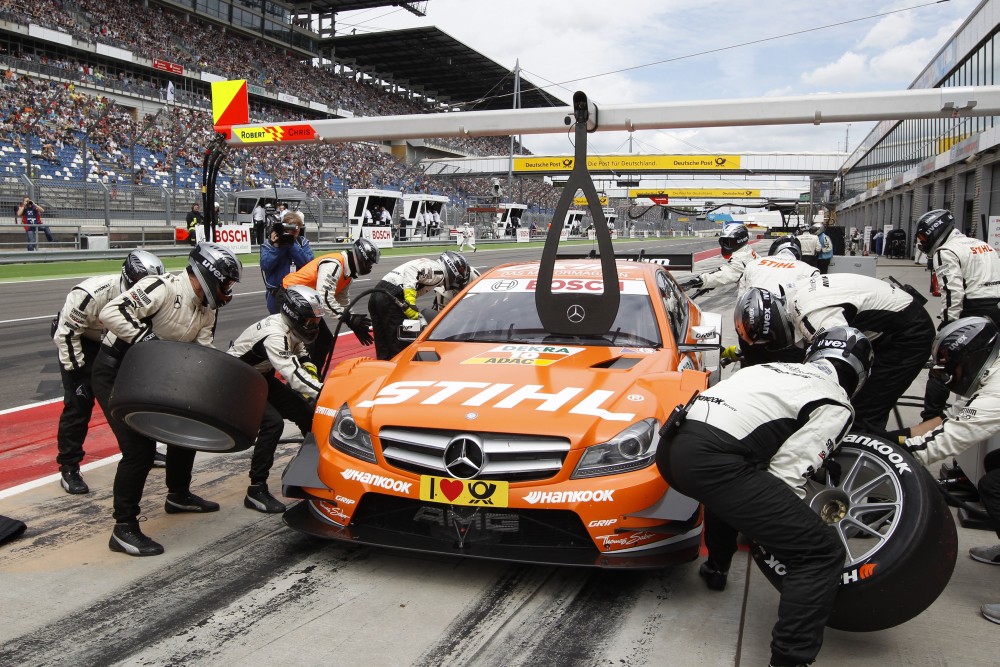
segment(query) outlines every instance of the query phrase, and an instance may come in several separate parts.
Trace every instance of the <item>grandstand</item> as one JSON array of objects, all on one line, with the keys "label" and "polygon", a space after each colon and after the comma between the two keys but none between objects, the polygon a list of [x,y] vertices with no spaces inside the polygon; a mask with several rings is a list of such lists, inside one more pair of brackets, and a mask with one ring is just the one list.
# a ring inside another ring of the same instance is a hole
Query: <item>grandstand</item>
[{"label": "grandstand", "polygon": [[[12,214],[13,204],[28,190],[55,216],[76,220],[102,216],[109,225],[119,220],[163,220],[166,227],[182,217],[199,194],[202,156],[213,135],[208,95],[211,81],[243,77],[249,84],[253,122],[411,113],[441,113],[453,108],[481,108],[489,102],[481,83],[511,73],[433,27],[380,36],[402,50],[433,39],[434,49],[463,65],[446,67],[427,55],[428,86],[397,83],[411,79],[416,49],[395,60],[365,63],[363,35],[346,40],[354,51],[350,64],[326,60],[337,40],[332,27],[336,14],[359,3],[346,0],[295,2],[251,0],[116,0],[0,0],[0,208]],[[458,175],[427,177],[417,166],[424,157],[504,155],[512,145],[508,136],[411,141],[401,145],[361,143],[265,150],[233,150],[218,181],[219,199],[227,203],[233,190],[274,185],[301,189],[317,200],[341,200],[349,187],[372,187],[448,195],[460,210],[474,197],[490,191],[488,181]],[[533,211],[551,211],[560,193],[540,181],[526,179],[519,187]],[[565,104],[531,85],[521,84],[526,93],[522,106]],[[400,3],[365,0],[365,7]],[[414,11],[427,3],[408,3]],[[312,25],[327,26],[313,33]]]}]

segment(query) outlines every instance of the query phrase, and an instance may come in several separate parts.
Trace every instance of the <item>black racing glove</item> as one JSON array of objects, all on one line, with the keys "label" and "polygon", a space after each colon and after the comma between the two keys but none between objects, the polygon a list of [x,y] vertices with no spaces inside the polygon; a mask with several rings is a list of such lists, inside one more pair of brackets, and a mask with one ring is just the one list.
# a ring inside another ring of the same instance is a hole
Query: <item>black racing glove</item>
[{"label": "black racing glove", "polygon": [[679,284],[684,290],[695,288],[695,289],[703,287],[704,282],[702,278],[698,276],[695,276],[686,281]]},{"label": "black racing glove", "polygon": [[345,311],[340,318],[355,334],[359,342],[364,346],[372,345],[374,341],[371,333],[369,330],[371,326],[371,320],[367,315],[361,314],[353,314]]}]

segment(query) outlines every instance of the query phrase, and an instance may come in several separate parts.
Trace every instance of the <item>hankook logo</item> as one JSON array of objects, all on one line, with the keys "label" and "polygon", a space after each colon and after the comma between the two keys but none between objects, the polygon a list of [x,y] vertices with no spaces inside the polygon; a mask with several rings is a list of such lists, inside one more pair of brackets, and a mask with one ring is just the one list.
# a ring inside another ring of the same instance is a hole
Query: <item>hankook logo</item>
[{"label": "hankook logo", "polygon": [[486,465],[487,459],[482,443],[471,435],[461,435],[454,438],[449,442],[445,450],[443,459],[445,467],[452,476],[458,479],[471,479],[477,476]]},{"label": "hankook logo", "polygon": [[517,280],[496,280],[491,286],[491,290],[496,291],[509,291],[515,289],[517,286]]},{"label": "hankook logo", "polygon": [[569,322],[577,324],[583,321],[586,315],[584,308],[578,304],[573,304],[567,311],[567,318]]}]

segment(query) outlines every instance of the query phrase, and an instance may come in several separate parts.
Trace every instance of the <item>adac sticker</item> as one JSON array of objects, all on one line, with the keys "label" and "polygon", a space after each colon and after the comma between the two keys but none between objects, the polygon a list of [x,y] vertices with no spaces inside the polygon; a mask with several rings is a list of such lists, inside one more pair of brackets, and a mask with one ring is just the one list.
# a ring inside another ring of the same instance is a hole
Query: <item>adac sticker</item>
[{"label": "adac sticker", "polygon": [[561,346],[519,345],[501,345],[462,362],[462,364],[520,365],[547,366],[584,350],[586,348]]}]

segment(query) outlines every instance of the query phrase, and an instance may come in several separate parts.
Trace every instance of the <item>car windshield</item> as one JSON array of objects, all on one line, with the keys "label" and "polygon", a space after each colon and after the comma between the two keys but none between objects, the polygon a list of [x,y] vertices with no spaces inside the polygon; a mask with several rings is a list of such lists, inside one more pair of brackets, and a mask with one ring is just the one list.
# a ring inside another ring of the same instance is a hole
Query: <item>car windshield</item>
[{"label": "car windshield", "polygon": [[542,326],[537,313],[534,291],[493,291],[475,288],[485,285],[482,281],[468,293],[441,320],[437,321],[427,340],[440,341],[546,343],[573,343],[583,345],[606,346],[662,347],[662,339],[648,294],[622,293],[619,310],[614,324],[609,331],[599,336],[567,336],[550,334]]}]

